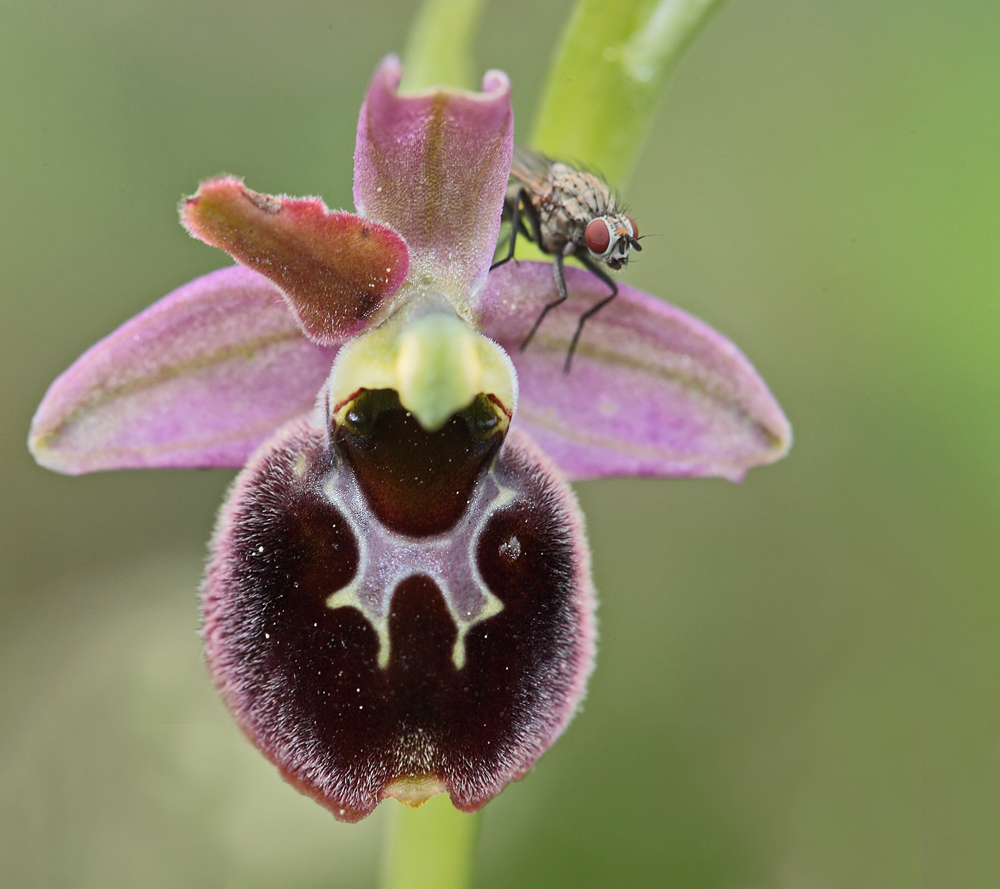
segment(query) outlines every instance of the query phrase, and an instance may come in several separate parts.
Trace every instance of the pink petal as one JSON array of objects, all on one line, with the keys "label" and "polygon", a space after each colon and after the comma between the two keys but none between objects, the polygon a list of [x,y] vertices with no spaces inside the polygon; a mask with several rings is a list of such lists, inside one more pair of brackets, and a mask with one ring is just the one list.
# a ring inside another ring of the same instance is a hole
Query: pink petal
[{"label": "pink petal", "polygon": [[276,288],[267,279],[247,269],[231,267],[205,275],[172,292],[91,348],[52,384],[34,417],[28,444],[40,465],[68,474],[123,468],[241,467],[250,453],[281,424],[312,407],[337,350],[312,344],[303,335]]},{"label": "pink petal", "polygon": [[502,72],[490,71],[484,76],[482,95],[446,90],[405,97],[396,94],[401,72],[399,59],[390,56],[377,68],[360,114],[355,155],[354,197],[360,215],[388,225],[404,237],[411,251],[411,261],[422,275],[428,276],[449,295],[463,302],[478,287],[488,272],[497,240],[502,204],[510,172],[513,128],[509,82]]},{"label": "pink petal", "polygon": [[608,288],[587,270],[566,268],[569,302],[551,311],[525,350],[519,348],[544,305],[557,297],[550,264],[525,262],[501,267],[491,274],[481,298],[480,330],[509,350],[519,374],[520,398],[515,423],[530,434],[572,480],[619,475],[688,477],[717,475],[738,482],[749,468],[782,458],[791,444],[791,428],[778,404],[748,360],[731,342],[692,316],[620,283],[618,297],[586,322],[569,374],[562,369],[580,314],[608,294]]},{"label": "pink petal", "polygon": [[226,177],[205,181],[182,208],[182,222],[194,237],[229,252],[236,260],[270,279],[281,289],[308,337],[321,345],[336,345],[387,318],[393,307],[391,298],[406,277],[409,263],[406,245],[394,231],[350,213],[329,211],[319,198],[297,199],[260,194],[247,189],[239,179]]}]

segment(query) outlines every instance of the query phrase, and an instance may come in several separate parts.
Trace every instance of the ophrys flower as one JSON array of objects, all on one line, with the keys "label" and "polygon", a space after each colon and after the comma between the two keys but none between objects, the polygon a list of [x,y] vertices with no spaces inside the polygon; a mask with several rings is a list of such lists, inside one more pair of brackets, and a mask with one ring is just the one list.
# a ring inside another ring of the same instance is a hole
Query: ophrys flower
[{"label": "ophrys flower", "polygon": [[533,764],[569,722],[582,696],[594,656],[593,593],[582,519],[566,480],[612,475],[718,475],[737,480],[748,467],[780,458],[789,444],[788,423],[760,378],[734,345],[696,320],[622,284],[617,299],[589,323],[570,375],[561,368],[578,315],[598,297],[603,284],[583,270],[566,269],[569,308],[546,324],[530,351],[515,350],[551,293],[551,267],[542,263],[510,264],[489,274],[510,167],[513,125],[506,77],[487,73],[481,94],[444,91],[398,96],[399,62],[389,58],[376,72],[361,111],[355,157],[355,214],[329,212],[320,200],[263,196],[231,178],[209,180],[181,209],[192,234],[229,252],[242,264],[200,278],[161,300],[90,350],[54,384],[36,414],[30,443],[39,462],[67,473],[126,467],[243,466],[220,514],[204,586],[206,652],[213,677],[243,730],[292,782],[347,821],[363,817],[387,795],[415,804],[442,790],[462,809],[473,811]]}]

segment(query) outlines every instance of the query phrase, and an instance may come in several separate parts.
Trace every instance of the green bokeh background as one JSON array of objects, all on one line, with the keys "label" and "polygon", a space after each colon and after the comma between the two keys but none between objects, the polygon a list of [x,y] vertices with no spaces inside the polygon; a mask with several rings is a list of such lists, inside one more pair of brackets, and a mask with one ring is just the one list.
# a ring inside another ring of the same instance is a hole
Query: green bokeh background
[{"label": "green bokeh background", "polygon": [[[647,240],[625,279],[699,315],[733,338],[760,368],[792,420],[798,438],[789,459],[734,486],[720,481],[608,481],[580,484],[601,598],[601,655],[584,711],[533,772],[486,807],[476,883],[481,887],[628,887],[825,889],[1000,886],[1000,64],[1000,4],[977,3],[729,1],[690,49],[672,79],[626,196]],[[201,178],[227,170],[261,191],[323,195],[332,207],[351,207],[351,159],[357,110],[376,59],[403,46],[415,10],[412,2],[123,0],[0,4],[0,411],[0,886],[292,888],[372,886],[384,813],[345,827],[286,785],[240,736],[210,689],[198,647],[196,590],[207,537],[230,472],[115,473],[68,480],[35,467],[24,447],[29,420],[48,383],[85,348],[170,289],[227,261],[180,230],[174,206]],[[526,135],[549,55],[570,3],[508,0],[489,6],[477,48],[479,64],[511,73],[518,132]]]}]

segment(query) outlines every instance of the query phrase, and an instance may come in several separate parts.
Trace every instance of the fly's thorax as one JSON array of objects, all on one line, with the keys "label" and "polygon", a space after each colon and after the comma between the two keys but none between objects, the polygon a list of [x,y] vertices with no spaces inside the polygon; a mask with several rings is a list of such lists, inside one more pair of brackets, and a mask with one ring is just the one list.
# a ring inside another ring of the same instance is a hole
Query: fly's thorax
[{"label": "fly's thorax", "polygon": [[552,165],[553,177],[552,191],[555,199],[560,205],[565,216],[579,225],[584,226],[594,218],[615,214],[615,201],[608,185],[598,177],[590,173],[574,169],[564,164],[557,163]]},{"label": "fly's thorax", "polygon": [[614,198],[606,184],[593,174],[577,170],[564,164],[557,163],[552,165],[553,179],[550,220],[547,230],[543,227],[543,232],[548,236],[550,252],[559,252],[564,254],[579,253],[588,249],[586,237],[587,226],[595,220],[614,214]]},{"label": "fly's thorax", "polygon": [[519,200],[524,200],[538,223],[537,233],[540,249],[547,253],[596,261],[616,270],[627,264],[631,249],[641,250],[638,240],[638,231],[632,219],[617,210],[615,197],[607,183],[593,174],[522,150],[520,159],[516,156],[507,197],[508,208]]}]

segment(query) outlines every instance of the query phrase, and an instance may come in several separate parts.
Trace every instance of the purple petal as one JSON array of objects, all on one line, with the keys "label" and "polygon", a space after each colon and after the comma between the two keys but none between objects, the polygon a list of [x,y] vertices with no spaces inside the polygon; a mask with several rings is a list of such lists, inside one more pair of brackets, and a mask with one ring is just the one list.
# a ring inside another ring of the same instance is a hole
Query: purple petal
[{"label": "purple petal", "polygon": [[738,482],[749,468],[782,458],[792,442],[790,425],[762,379],[742,353],[728,340],[697,319],[650,296],[619,283],[618,297],[586,322],[569,374],[562,369],[580,314],[609,293],[607,287],[589,271],[566,268],[569,302],[551,311],[525,350],[519,348],[545,304],[557,298],[551,265],[522,262],[501,267],[491,274],[481,299],[480,330],[509,350],[519,374],[520,398],[515,423],[530,434],[572,480],[618,475],[687,477],[716,475]]},{"label": "purple petal", "polygon": [[346,212],[330,212],[320,199],[276,197],[251,191],[239,179],[224,177],[202,182],[196,195],[185,201],[181,211],[183,225],[198,239],[229,252],[236,260],[277,283],[308,337],[320,345],[337,345],[386,319],[393,309],[392,298],[406,277],[409,264],[407,246],[393,230]]},{"label": "purple petal", "polygon": [[231,267],[205,275],[172,292],[90,349],[51,385],[34,418],[28,444],[40,465],[68,474],[123,468],[240,467],[251,452],[281,424],[312,407],[337,350],[312,344],[303,335],[276,287],[248,268]]},{"label": "purple petal", "polygon": [[488,271],[497,240],[502,205],[511,167],[513,123],[509,82],[505,74],[493,70],[484,76],[482,95],[444,90],[403,97],[396,94],[401,72],[399,59],[390,56],[377,68],[361,110],[355,154],[354,198],[360,215],[385,224],[401,234],[410,248],[413,274],[430,276],[448,295],[463,302],[479,286]]}]

